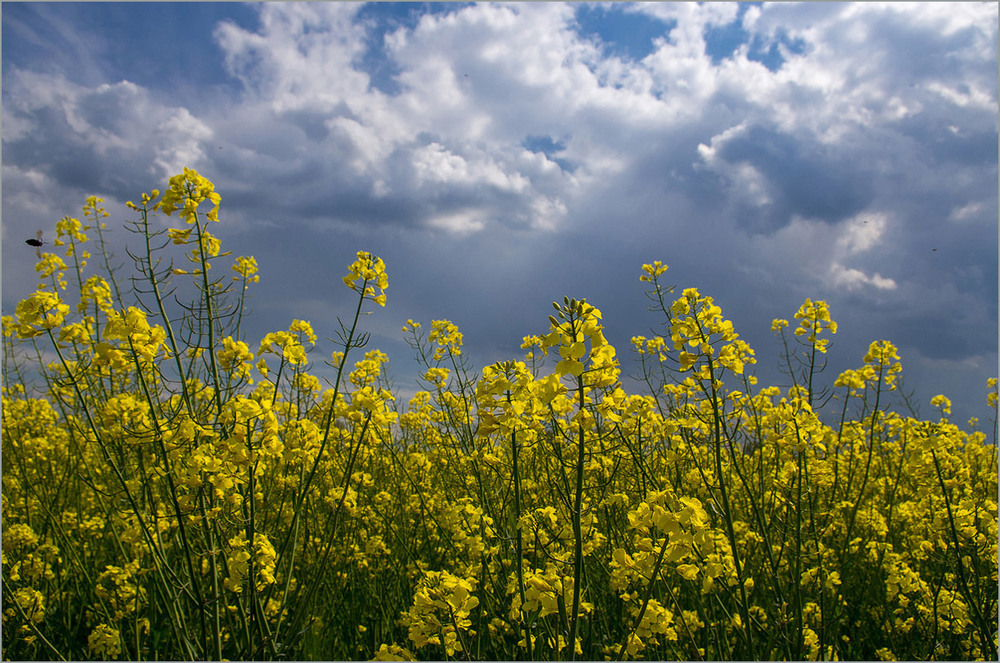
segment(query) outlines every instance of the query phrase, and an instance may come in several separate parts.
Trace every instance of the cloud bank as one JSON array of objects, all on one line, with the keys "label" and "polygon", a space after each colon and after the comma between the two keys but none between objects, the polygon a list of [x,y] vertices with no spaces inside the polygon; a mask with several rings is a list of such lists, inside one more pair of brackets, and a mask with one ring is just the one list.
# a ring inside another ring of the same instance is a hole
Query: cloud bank
[{"label": "cloud bank", "polygon": [[[302,316],[332,328],[342,296],[328,288],[359,247],[383,254],[390,271],[390,305],[378,325],[376,340],[389,349],[402,382],[408,382],[409,356],[397,330],[406,319],[451,318],[460,326],[479,365],[517,354],[521,336],[544,329],[549,302],[565,294],[585,298],[604,310],[612,340],[625,355],[629,337],[652,326],[637,278],[641,263],[663,259],[674,282],[712,294],[761,357],[760,375],[777,380],[770,318],[791,316],[805,297],[827,300],[841,324],[830,371],[857,365],[869,341],[885,337],[900,345],[906,371],[922,402],[939,392],[968,402],[965,412],[983,415],[985,378],[997,372],[997,7],[991,3],[835,3],[443,4],[262,3],[208,19],[186,46],[212,65],[190,85],[164,85],[123,68],[127,53],[82,45],[111,39],[105,23],[93,22],[93,40],[79,39],[69,60],[27,58],[8,47],[47,39],[38,22],[62,25],[93,9],[21,6],[4,12],[3,128],[4,310],[31,288],[30,260],[13,241],[78,209],[85,194],[127,201],[187,165],[213,179],[223,196],[223,238],[236,252],[256,254],[264,277],[253,304],[268,321],[259,334]],[[154,38],[184,41],[166,21]]]}]

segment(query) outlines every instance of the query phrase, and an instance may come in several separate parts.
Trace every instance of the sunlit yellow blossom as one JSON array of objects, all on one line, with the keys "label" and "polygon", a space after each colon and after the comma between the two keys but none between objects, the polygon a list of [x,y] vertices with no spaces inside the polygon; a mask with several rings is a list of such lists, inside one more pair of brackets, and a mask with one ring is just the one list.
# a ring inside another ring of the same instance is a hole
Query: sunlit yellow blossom
[{"label": "sunlit yellow blossom", "polygon": [[129,307],[126,311],[120,312],[113,311],[109,312],[108,317],[103,334],[106,339],[121,342],[123,352],[133,353],[138,360],[146,362],[153,361],[157,355],[167,350],[167,334],[165,329],[159,325],[149,325],[145,311],[135,307]]},{"label": "sunlit yellow blossom", "polygon": [[942,413],[947,416],[951,414],[951,401],[945,395],[937,395],[932,398],[930,402],[932,406],[940,408]]},{"label": "sunlit yellow blossom", "polygon": [[663,274],[669,268],[660,261],[655,261],[651,264],[643,264],[642,269],[644,273],[640,277],[640,281],[651,282],[657,277]]},{"label": "sunlit yellow blossom", "polygon": [[141,194],[141,204],[137,204],[132,201],[127,201],[125,206],[136,211],[140,211],[144,207],[148,207],[150,203],[158,197],[161,192],[157,189],[153,189],[149,194],[145,193]]},{"label": "sunlit yellow blossom", "polygon": [[232,269],[237,275],[232,278],[236,281],[243,281],[245,285],[259,282],[258,266],[254,256],[239,256],[232,267]]},{"label": "sunlit yellow blossom", "polygon": [[249,572],[251,558],[253,558],[256,575],[256,584],[258,589],[262,589],[266,586],[275,582],[274,571],[276,559],[276,553],[268,537],[262,533],[255,533],[253,551],[248,550],[246,535],[242,532],[229,541],[230,550],[228,554],[227,563],[229,570],[229,575],[224,582],[226,589],[236,593],[241,593],[244,587],[243,582]]},{"label": "sunlit yellow blossom", "polygon": [[190,240],[190,236],[193,230],[191,227],[186,229],[168,229],[167,233],[169,237],[175,245],[182,245],[187,244]]},{"label": "sunlit yellow blossom", "polygon": [[[350,265],[348,275],[342,278],[345,285],[381,306],[385,306],[386,298],[384,291],[388,286],[388,278],[383,260],[365,251],[359,251],[355,262]],[[357,281],[361,281],[360,286]]]},{"label": "sunlit yellow blossom", "polygon": [[429,341],[437,345],[434,354],[434,359],[438,360],[444,357],[446,352],[450,352],[455,355],[460,355],[463,341],[463,336],[456,325],[447,320],[434,320],[432,323],[432,329],[428,337]]},{"label": "sunlit yellow blossom", "polygon": [[254,359],[254,354],[249,350],[249,346],[244,341],[237,341],[230,337],[227,337],[222,340],[223,347],[218,350],[217,353],[221,368],[226,371],[236,371],[240,377],[247,377],[250,372],[252,363]]},{"label": "sunlit yellow blossom", "polygon": [[317,338],[310,323],[308,321],[300,320],[293,320],[292,324],[289,327],[289,331],[293,333],[299,333],[304,335],[306,339],[311,345],[315,345]]},{"label": "sunlit yellow blossom", "polygon": [[73,343],[82,346],[88,346],[92,341],[93,319],[88,317],[79,322],[75,323],[64,324],[60,330],[59,335],[59,341],[62,343]]},{"label": "sunlit yellow blossom", "polygon": [[825,329],[829,330],[831,334],[835,334],[837,330],[837,323],[830,318],[829,310],[826,301],[813,301],[807,298],[795,315],[796,319],[800,320],[799,325],[794,332],[796,336],[806,336],[806,340],[819,352],[825,353],[830,339],[819,339],[818,334]]},{"label": "sunlit yellow blossom", "polygon": [[69,306],[62,302],[57,294],[45,291],[37,291],[29,297],[20,301],[16,306],[15,315],[17,332],[22,339],[42,334],[46,330],[54,328],[62,324],[66,316],[70,311]]},{"label": "sunlit yellow blossom", "polygon": [[432,367],[424,374],[423,378],[439,388],[443,388],[446,386],[450,373],[450,369],[443,367]]},{"label": "sunlit yellow blossom", "polygon": [[58,272],[56,279],[57,283],[61,289],[65,290],[67,286],[63,272],[66,270],[66,264],[59,256],[53,253],[42,253],[40,259],[36,262],[35,269],[39,274],[40,278],[45,279],[49,278]]},{"label": "sunlit yellow blossom", "polygon": [[349,380],[358,387],[373,386],[377,383],[380,376],[381,376],[384,364],[388,361],[388,356],[384,353],[378,350],[373,350],[366,353],[363,359],[357,362],[354,369],[349,376]]},{"label": "sunlit yellow blossom", "polygon": [[103,277],[95,275],[88,278],[81,288],[81,298],[78,307],[78,312],[83,312],[90,303],[96,304],[97,308],[106,313],[113,311],[113,302],[112,298],[111,287]]},{"label": "sunlit yellow blossom", "polygon": [[[262,340],[257,355],[261,356],[269,353],[279,355],[290,364],[297,365],[305,364],[308,358],[306,349],[301,343],[299,334],[305,334],[306,338],[311,344],[316,339],[312,332],[311,327],[301,321],[295,321],[288,332],[281,331],[268,333]],[[266,374],[263,369],[261,374]]]},{"label": "sunlit yellow blossom", "polygon": [[181,217],[187,224],[194,224],[198,206],[205,201],[210,202],[213,206],[206,216],[209,221],[218,221],[218,213],[221,197],[214,190],[214,184],[192,169],[184,168],[183,172],[170,178],[169,185],[160,202],[159,207],[163,213],[169,216],[176,210],[181,209]]},{"label": "sunlit yellow blossom", "polygon": [[414,595],[412,605],[403,618],[403,623],[408,627],[409,638],[417,649],[430,645],[441,645],[448,657],[465,650],[463,641],[471,624],[470,614],[479,604],[479,599],[473,595],[474,586],[469,581],[445,571],[436,572],[430,571],[425,573]]},{"label": "sunlit yellow blossom", "polygon": [[876,341],[871,343],[868,351],[864,357],[863,361],[870,366],[873,371],[881,375],[884,383],[891,390],[895,389],[896,376],[901,372],[902,368],[898,360],[900,359],[896,348],[890,341]]},{"label": "sunlit yellow blossom", "polygon": [[89,228],[75,218],[67,216],[57,222],[56,227],[57,239],[53,242],[57,247],[66,244],[63,238],[70,240],[65,256],[71,257],[75,254],[74,246],[89,241],[88,237],[83,231]]}]

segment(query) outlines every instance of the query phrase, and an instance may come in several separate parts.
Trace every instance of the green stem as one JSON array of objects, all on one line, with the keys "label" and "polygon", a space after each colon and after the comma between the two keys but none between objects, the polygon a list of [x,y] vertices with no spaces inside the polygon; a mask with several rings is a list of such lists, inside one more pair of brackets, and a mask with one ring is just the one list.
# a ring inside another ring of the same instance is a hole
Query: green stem
[{"label": "green stem", "polygon": [[[584,481],[585,441],[584,425],[581,418],[578,436],[578,454],[576,466],[576,483],[572,521],[574,536],[574,580],[571,627],[569,640],[570,660],[575,660],[575,651],[579,628],[579,608],[582,590],[583,544],[582,521],[582,500]],[[577,380],[578,403],[579,411],[583,412],[585,405],[585,395],[583,377],[578,375]]]},{"label": "green stem", "polygon": [[146,267],[147,272],[146,277],[153,289],[153,294],[170,343],[170,348],[177,372],[183,401],[190,416],[194,417],[194,412],[183,367],[181,363],[181,355],[173,328],[164,306],[159,280],[157,279],[153,263],[148,217],[148,211],[144,205],[141,212],[142,233],[145,241]]},{"label": "green stem", "polygon": [[[524,606],[526,601],[522,558],[523,560],[523,549],[522,530],[520,522],[521,512],[521,501],[519,467],[519,450],[517,440],[516,430],[512,430],[511,437],[514,491],[515,546],[516,544],[515,560],[521,611],[521,623],[525,638],[529,659],[533,659],[533,651],[530,626],[524,614]],[[508,404],[511,400],[511,394],[508,390],[507,395]]]},{"label": "green stem", "polygon": [[[717,479],[722,502],[724,520],[734,562],[741,600],[739,605],[743,627],[743,634],[749,650],[751,660],[756,659],[754,643],[741,561],[732,519],[732,508],[724,475],[722,461],[722,408],[716,383],[714,362],[710,354],[707,358],[707,366],[709,370],[710,391],[709,395],[712,406],[714,451]],[[705,335],[704,331],[700,329],[701,343],[708,343],[709,339]]]},{"label": "green stem", "polygon": [[[220,386],[222,382],[219,375],[215,351],[215,322],[214,299],[212,292],[212,286],[208,279],[208,265],[203,237],[203,231],[199,215],[195,211],[194,218],[198,236],[199,250],[199,255],[201,266],[202,286],[204,297],[208,335],[207,347],[214,384]],[[222,396],[221,389],[214,390],[218,417],[222,412]]]}]

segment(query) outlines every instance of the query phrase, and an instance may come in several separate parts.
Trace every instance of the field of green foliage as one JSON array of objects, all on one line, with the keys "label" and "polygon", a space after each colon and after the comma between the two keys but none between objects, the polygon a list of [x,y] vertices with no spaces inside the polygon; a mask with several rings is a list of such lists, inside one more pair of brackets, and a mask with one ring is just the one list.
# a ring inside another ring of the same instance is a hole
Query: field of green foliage
[{"label": "field of green foliage", "polygon": [[[3,658],[7,659],[156,659],[719,660],[997,659],[997,381],[984,385],[995,418],[985,427],[955,425],[945,396],[934,398],[937,420],[918,420],[888,408],[902,368],[893,344],[875,340],[855,368],[828,382],[819,372],[836,326],[824,301],[805,301],[792,320],[774,320],[792,388],[757,385],[751,370],[756,357],[710,297],[691,287],[677,294],[663,280],[665,264],[643,265],[639,276],[663,335],[632,340],[648,390],[628,394],[620,381],[618,351],[603,337],[601,312],[585,300],[565,298],[524,342],[524,356],[476,369],[463,354],[463,334],[449,320],[409,321],[402,331],[423,367],[423,388],[406,404],[395,401],[383,369],[388,357],[368,344],[364,317],[385,305],[391,267],[361,251],[342,280],[356,294],[356,310],[335,330],[317,330],[301,319],[256,341],[244,338],[243,299],[258,277],[255,259],[226,254],[209,229],[219,219],[220,194],[196,171],[186,170],[130,206],[134,270],[127,274],[109,264],[101,199],[88,198],[82,217],[60,220],[52,252],[39,252],[39,288],[3,320],[2,521]],[[311,356],[317,333],[334,337],[339,349],[328,357]],[[175,229],[158,233],[155,214],[176,221]],[[326,362],[327,383],[315,375],[313,362]]]}]

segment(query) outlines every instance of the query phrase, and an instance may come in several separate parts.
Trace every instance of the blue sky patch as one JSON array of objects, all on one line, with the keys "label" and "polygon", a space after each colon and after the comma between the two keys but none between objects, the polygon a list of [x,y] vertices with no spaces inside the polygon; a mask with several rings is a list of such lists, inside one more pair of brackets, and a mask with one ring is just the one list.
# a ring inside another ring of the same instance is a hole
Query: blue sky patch
[{"label": "blue sky patch", "polygon": [[370,87],[390,95],[397,95],[402,89],[396,77],[402,70],[397,63],[388,59],[385,50],[385,37],[401,28],[411,30],[415,28],[423,16],[454,13],[473,3],[461,2],[369,2],[360,7],[355,17],[355,24],[362,24],[367,27],[368,41],[367,48],[357,65],[370,75]]},{"label": "blue sky patch", "polygon": [[[235,82],[225,71],[220,51],[212,35],[219,21],[227,20],[254,31],[258,24],[256,8],[245,3],[185,3],[180,11],[176,3],[162,2],[138,3],[4,3],[3,7],[3,70],[29,62],[43,62],[56,69],[74,70],[76,81],[83,83],[126,80],[154,90],[166,88],[185,89],[223,86],[235,88]],[[47,40],[61,38],[60,48],[53,50]],[[99,40],[91,35],[104,35]]]},{"label": "blue sky patch", "polygon": [[706,54],[710,56],[714,65],[719,64],[723,59],[731,58],[736,50],[750,39],[750,34],[742,26],[743,16],[750,5],[762,3],[741,3],[737,17],[734,21],[726,25],[709,27],[705,33]]},{"label": "blue sky patch", "polygon": [[627,11],[629,3],[615,3],[614,8],[601,4],[592,4],[586,3],[577,6],[575,15],[580,35],[598,42],[604,47],[606,54],[636,61],[640,61],[655,50],[653,40],[658,37],[666,38],[676,25],[675,21],[666,23],[647,15]]},{"label": "blue sky patch", "polygon": [[764,47],[764,42],[759,38],[754,39],[747,54],[747,59],[762,63],[771,73],[779,70],[786,60],[782,54],[779,45],[784,46],[788,52],[799,55],[805,52],[806,42],[800,39],[790,39],[785,33],[780,33],[777,40]]},{"label": "blue sky patch", "polygon": [[544,154],[549,160],[559,165],[561,169],[572,174],[577,167],[567,160],[555,156],[566,148],[565,143],[558,141],[547,135],[541,136],[529,135],[522,141],[521,145],[526,149],[532,152]]}]

